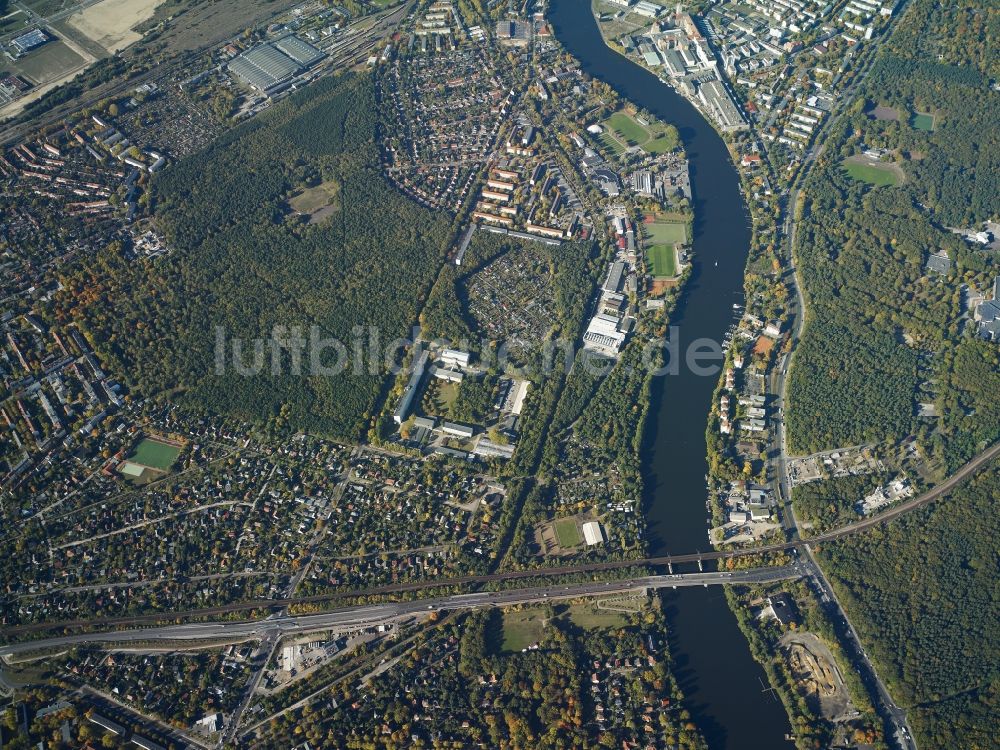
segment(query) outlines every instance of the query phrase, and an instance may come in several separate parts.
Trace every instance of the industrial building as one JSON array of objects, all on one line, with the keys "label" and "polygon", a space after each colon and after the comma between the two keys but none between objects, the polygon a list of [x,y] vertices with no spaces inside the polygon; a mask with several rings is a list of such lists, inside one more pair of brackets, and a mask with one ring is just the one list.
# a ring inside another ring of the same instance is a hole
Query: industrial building
[{"label": "industrial building", "polygon": [[287,36],[273,43],[260,44],[239,56],[228,64],[228,69],[246,84],[264,94],[269,96],[287,87],[294,76],[323,58],[324,54],[314,47],[294,36]]},{"label": "industrial building", "polygon": [[530,42],[531,36],[531,25],[526,21],[514,19],[505,19],[498,22],[496,26],[496,33],[497,39],[503,43],[511,44],[521,46],[525,46]]},{"label": "industrial building", "polygon": [[475,434],[475,430],[472,426],[454,422],[446,421],[442,423],[440,428],[443,433],[449,436],[465,439],[471,438]]},{"label": "industrial building", "polygon": [[602,290],[607,293],[617,293],[621,291],[626,271],[625,263],[621,262],[615,262],[610,264],[604,284],[602,286]]},{"label": "industrial building", "polygon": [[273,42],[273,46],[304,68],[309,68],[325,57],[325,53],[308,43],[294,35],[289,35]]},{"label": "industrial building", "polygon": [[43,45],[50,40],[49,36],[43,31],[39,29],[34,29],[11,40],[11,44],[18,52],[18,54],[24,54],[27,52]]},{"label": "industrial building", "polygon": [[714,119],[718,122],[722,130],[727,131],[737,130],[746,127],[746,121],[721,82],[716,80],[702,82],[698,89],[698,96],[701,101],[710,111],[714,115]]},{"label": "industrial building", "polygon": [[505,445],[494,442],[486,438],[482,438],[474,448],[473,453],[478,456],[485,458],[500,458],[509,460],[513,455],[515,448],[511,445]]},{"label": "industrial building", "polygon": [[440,354],[440,359],[446,366],[453,367],[465,368],[469,367],[471,356],[469,352],[452,349],[444,349]]}]

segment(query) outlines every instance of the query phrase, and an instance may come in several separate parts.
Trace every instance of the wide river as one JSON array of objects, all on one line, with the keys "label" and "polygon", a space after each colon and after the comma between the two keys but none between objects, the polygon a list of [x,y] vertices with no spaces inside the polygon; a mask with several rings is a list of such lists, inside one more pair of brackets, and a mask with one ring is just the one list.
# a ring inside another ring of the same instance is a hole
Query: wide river
[{"label": "wide river", "polygon": [[[700,337],[720,341],[734,318],[733,304],[742,302],[743,277],[750,240],[748,213],[726,145],[716,131],[690,103],[648,71],[606,47],[587,0],[550,0],[549,18],[557,38],[591,76],[606,82],[624,97],[678,128],[690,161],[695,217],[693,244],[694,270],[672,324],[679,326],[679,352]],[[784,708],[767,688],[765,673],[754,659],[720,588],[683,589],[664,597],[676,673],[687,698],[689,710],[713,750],[770,750],[794,747],[783,737],[791,730]],[[657,379],[642,458],[646,488],[645,509],[649,522],[652,553],[682,553],[708,549],[705,475],[707,471],[705,432],[712,394],[718,377],[694,375],[682,362],[679,373]]]}]

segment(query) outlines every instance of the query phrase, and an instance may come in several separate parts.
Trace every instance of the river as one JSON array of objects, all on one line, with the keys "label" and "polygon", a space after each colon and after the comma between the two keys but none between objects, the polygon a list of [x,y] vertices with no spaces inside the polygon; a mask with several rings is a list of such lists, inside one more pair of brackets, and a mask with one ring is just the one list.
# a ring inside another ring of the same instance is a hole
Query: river
[{"label": "river", "polygon": [[[743,277],[751,236],[747,209],[739,188],[738,176],[723,139],[690,103],[648,71],[605,46],[588,0],[550,0],[549,18],[557,39],[579,60],[587,73],[609,84],[624,97],[678,128],[690,163],[695,216],[693,243],[694,267],[680,304],[671,321],[679,330],[679,351],[701,337],[719,342],[734,319],[733,303],[742,303]],[[765,673],[753,657],[720,588],[679,590],[664,597],[675,671],[686,696],[688,709],[713,750],[768,750],[794,747],[784,737],[791,728],[783,706],[767,688]],[[719,376],[695,376],[682,362],[678,374],[657,378],[642,456],[650,547],[653,554],[690,552],[709,549],[705,478],[707,470],[705,432],[712,394]]]}]

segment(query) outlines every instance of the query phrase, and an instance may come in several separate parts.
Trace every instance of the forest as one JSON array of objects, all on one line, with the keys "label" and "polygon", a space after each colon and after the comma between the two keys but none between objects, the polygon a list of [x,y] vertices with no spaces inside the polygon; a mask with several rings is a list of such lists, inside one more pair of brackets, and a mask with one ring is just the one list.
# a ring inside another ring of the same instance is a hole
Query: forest
[{"label": "forest", "polygon": [[[986,27],[997,22],[985,12],[983,0],[968,0],[942,7],[930,0],[920,0],[909,7],[867,78],[862,94],[835,128],[796,208],[801,218],[795,251],[809,308],[803,340],[795,355],[790,380],[788,428],[791,450],[804,453],[869,441],[896,441],[912,433],[945,469],[954,469],[1000,435],[1000,403],[985,396],[987,385],[996,393],[996,346],[974,340],[974,326],[963,321],[962,282],[983,290],[999,272],[996,256],[968,245],[949,227],[971,228],[1000,214],[1000,135],[995,125],[1000,114],[1000,94],[988,85],[998,72]],[[906,177],[900,186],[874,187],[848,177],[841,164],[866,148],[881,148]],[[956,270],[942,277],[924,270],[928,255],[943,252],[953,261]],[[937,404],[938,424],[916,419],[918,393],[921,401]],[[914,124],[917,113],[933,118],[931,129]],[[878,120],[872,113],[876,106],[896,114]],[[956,44],[955,29],[962,29],[962,44]]]},{"label": "forest", "polygon": [[1000,695],[1000,645],[996,637],[996,624],[1000,618],[1000,587],[997,582],[998,556],[996,542],[1000,529],[995,503],[1000,494],[1000,468],[995,467],[956,489],[948,498],[858,535],[824,546],[819,556],[842,602],[894,699],[906,708],[919,748],[985,748],[997,746],[993,727]]},{"label": "forest", "polygon": [[[111,370],[125,374],[128,387],[144,395],[169,395],[186,407],[346,439],[354,438],[365,430],[387,368],[381,353],[362,363],[352,345],[358,331],[375,327],[382,343],[407,335],[442,258],[450,230],[447,219],[417,205],[393,191],[382,176],[375,144],[374,94],[368,76],[350,75],[322,80],[225,134],[207,149],[167,169],[154,183],[155,222],[173,251],[155,262],[126,262],[118,253],[104,252],[95,271],[82,270],[64,280],[66,290],[56,302],[56,317],[78,318]],[[292,211],[287,202],[298,190],[333,183],[336,197],[322,223]],[[336,339],[350,350],[351,366],[333,377],[317,373],[314,365],[333,366],[339,358],[335,348],[316,345],[319,339]],[[301,357],[286,349],[274,357],[275,339],[307,338]],[[317,340],[308,340],[314,326]]]}]

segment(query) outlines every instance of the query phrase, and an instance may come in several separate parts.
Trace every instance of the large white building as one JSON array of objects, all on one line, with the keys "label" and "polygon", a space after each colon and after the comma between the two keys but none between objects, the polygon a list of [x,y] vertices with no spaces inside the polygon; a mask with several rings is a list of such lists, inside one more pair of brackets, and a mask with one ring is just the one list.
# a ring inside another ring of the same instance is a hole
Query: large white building
[{"label": "large white building", "polygon": [[586,546],[594,546],[605,542],[604,534],[599,521],[590,521],[583,524],[582,529]]}]

